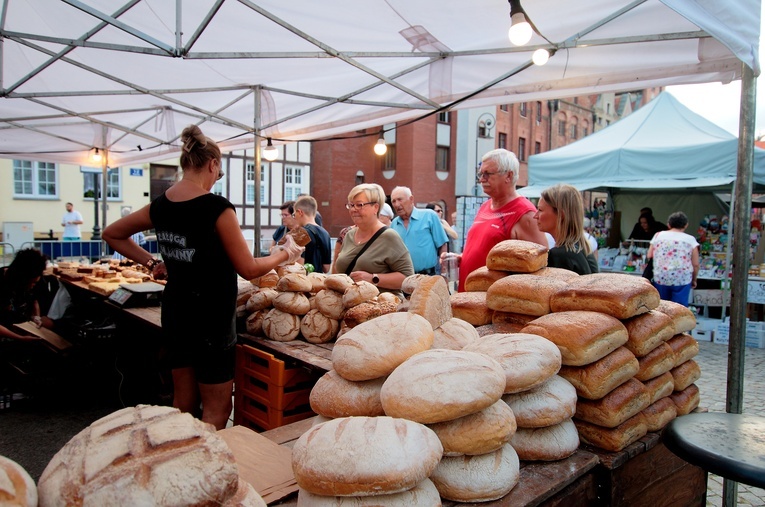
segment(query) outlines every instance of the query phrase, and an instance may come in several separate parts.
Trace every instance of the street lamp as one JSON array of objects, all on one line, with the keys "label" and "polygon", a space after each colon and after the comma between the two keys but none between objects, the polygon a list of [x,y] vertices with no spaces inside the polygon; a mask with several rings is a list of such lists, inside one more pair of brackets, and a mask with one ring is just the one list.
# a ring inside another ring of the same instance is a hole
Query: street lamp
[{"label": "street lamp", "polygon": [[[476,127],[475,150],[475,172],[477,173],[480,167],[479,146],[479,138],[492,139],[491,132],[495,125],[495,119],[494,115],[488,112],[484,112],[478,116]],[[479,196],[481,192],[480,184],[477,181],[474,185],[474,195]]]}]

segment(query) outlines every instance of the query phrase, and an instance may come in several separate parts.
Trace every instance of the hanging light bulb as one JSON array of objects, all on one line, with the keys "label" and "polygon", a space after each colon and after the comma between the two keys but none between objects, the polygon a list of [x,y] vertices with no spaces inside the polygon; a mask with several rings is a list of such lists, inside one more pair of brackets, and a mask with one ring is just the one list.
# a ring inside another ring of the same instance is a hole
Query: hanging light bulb
[{"label": "hanging light bulb", "polygon": [[267,145],[262,154],[265,159],[269,161],[273,161],[277,159],[278,155],[278,149],[272,144],[272,140],[269,136],[267,139]]},{"label": "hanging light bulb", "polygon": [[100,162],[102,157],[102,156],[100,153],[98,148],[95,148],[95,151],[92,156],[92,160],[95,162]]},{"label": "hanging light bulb", "polygon": [[525,11],[523,9],[520,4],[520,0],[509,0],[511,10],[510,14],[511,18],[511,25],[509,29],[508,36],[511,43],[516,46],[522,46],[526,44],[530,41],[532,34],[532,28],[526,17]]},{"label": "hanging light bulb", "polygon": [[532,60],[534,64],[540,66],[545,65],[548,61],[550,57],[550,53],[547,49],[541,48],[535,51],[532,56]]},{"label": "hanging light bulb", "polygon": [[374,152],[380,156],[384,155],[387,151],[387,146],[385,142],[384,135],[383,131],[381,129],[379,137],[374,147]]}]

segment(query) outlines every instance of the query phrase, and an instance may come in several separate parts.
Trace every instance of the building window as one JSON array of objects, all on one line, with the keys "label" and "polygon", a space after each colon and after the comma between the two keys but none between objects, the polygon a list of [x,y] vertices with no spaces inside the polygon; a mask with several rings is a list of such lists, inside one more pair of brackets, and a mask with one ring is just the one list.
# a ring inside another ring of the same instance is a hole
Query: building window
[{"label": "building window", "polygon": [[527,104],[526,102],[522,102],[519,107],[520,115],[520,116],[525,118],[527,115]]},{"label": "building window", "polygon": [[572,139],[576,139],[577,137],[577,126],[575,125],[571,125],[570,132],[571,137]]},{"label": "building window", "polygon": [[509,105],[507,104],[503,104],[499,106],[499,107],[501,111],[508,112],[509,110]]},{"label": "building window", "polygon": [[449,158],[450,151],[448,147],[440,146],[436,146],[436,171],[449,171]]},{"label": "building window", "polygon": [[537,141],[538,142],[535,142],[534,150],[534,154],[538,154],[541,153],[541,143]]},{"label": "building window", "polygon": [[507,149],[507,134],[505,133],[499,133],[498,136],[498,148],[505,149]]},{"label": "building window", "polygon": [[558,123],[558,134],[562,136],[565,136],[566,132],[566,122],[562,120],[561,119]]},{"label": "building window", "polygon": [[[102,199],[102,173],[93,171],[83,173],[83,199],[93,199],[96,179],[98,179],[98,199]],[[121,176],[119,168],[108,169],[107,176],[107,200],[111,200],[116,201],[121,200]]]},{"label": "building window", "polygon": [[449,123],[450,121],[450,113],[447,111],[443,111],[438,113],[437,117],[437,121],[440,123]]},{"label": "building window", "polygon": [[245,173],[246,184],[245,195],[245,204],[254,204],[255,200],[255,178],[254,163],[247,163]]},{"label": "building window", "polygon": [[14,178],[14,197],[45,199],[53,199],[58,197],[57,168],[54,163],[13,160]]},{"label": "building window", "polygon": [[261,165],[260,184],[260,199],[261,205],[268,205],[268,196],[267,192],[268,184],[268,174],[265,163]]},{"label": "building window", "polygon": [[538,101],[537,103],[536,101],[536,120],[537,124],[541,123],[542,119],[542,102]]},{"label": "building window", "polygon": [[519,161],[525,161],[526,159],[526,139],[521,137],[519,138],[518,147],[518,157]]},{"label": "building window", "polygon": [[302,193],[302,167],[286,166],[284,172],[284,201],[297,200],[298,195]]},{"label": "building window", "polygon": [[387,150],[385,155],[384,164],[384,170],[389,171],[394,171],[396,168],[396,153],[395,144],[387,144]]}]

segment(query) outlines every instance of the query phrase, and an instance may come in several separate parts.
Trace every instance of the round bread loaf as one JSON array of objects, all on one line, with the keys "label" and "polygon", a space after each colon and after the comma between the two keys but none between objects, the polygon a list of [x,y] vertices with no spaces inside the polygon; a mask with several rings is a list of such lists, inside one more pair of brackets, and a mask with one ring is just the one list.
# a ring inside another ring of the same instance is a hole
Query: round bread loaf
[{"label": "round bread loaf", "polygon": [[675,359],[674,353],[668,344],[661,342],[659,345],[646,355],[638,359],[639,363],[639,371],[635,374],[635,378],[641,381],[645,381],[663,374],[669,371],[674,367]]},{"label": "round bread loaf", "polygon": [[302,273],[288,273],[280,278],[276,286],[276,290],[283,292],[310,292],[314,285],[304,272]]},{"label": "round bread loaf", "polygon": [[625,346],[639,358],[645,356],[660,344],[670,339],[674,333],[674,328],[671,318],[665,314],[654,310],[652,310],[635,317],[625,320],[624,324],[628,332],[628,341]]},{"label": "round bread loaf", "polygon": [[390,303],[395,305],[399,305],[402,301],[397,295],[389,292],[384,292],[379,294],[377,298],[378,302],[383,303]]},{"label": "round bread loaf", "polygon": [[299,335],[301,319],[298,315],[287,313],[273,307],[265,316],[263,320],[263,331],[266,337],[275,341],[290,341],[295,339]]},{"label": "round bread loaf", "polygon": [[453,317],[451,306],[449,289],[444,278],[440,276],[430,276],[422,280],[412,294],[410,298],[408,311],[422,316],[429,321],[434,330]]},{"label": "round bread loaf", "polygon": [[414,291],[421,282],[429,277],[429,275],[419,274],[415,274],[406,277],[402,283],[402,292],[409,295],[413,294]]},{"label": "round bread loaf", "polygon": [[512,410],[518,427],[525,428],[535,428],[556,425],[575,415],[577,399],[576,391],[570,383],[558,375],[554,375],[544,383],[534,388],[524,392],[504,395],[502,399]]},{"label": "round bread loaf", "polygon": [[592,423],[605,428],[615,428],[647,407],[650,403],[649,393],[641,382],[633,378],[621,385],[599,400],[591,400],[581,399],[577,402],[575,417],[580,420]]},{"label": "round bread loaf", "polygon": [[450,295],[450,301],[453,317],[461,319],[475,326],[479,326],[491,323],[492,316],[492,312],[486,304],[486,292],[459,292]]},{"label": "round bread loaf", "polygon": [[687,333],[681,333],[674,336],[666,342],[672,349],[675,356],[675,360],[674,367],[678,366],[683,363],[691,359],[697,355],[699,351],[699,345],[697,340]]},{"label": "round bread loaf", "polygon": [[38,491],[34,481],[24,468],[14,461],[4,456],[0,456],[0,504],[4,507],[36,507],[38,504]]},{"label": "round bread loaf", "polygon": [[117,411],[96,421],[76,435],[56,453],[43,472],[38,485],[39,505],[43,507],[77,505],[219,505],[235,494],[238,486],[238,472],[234,457],[224,440],[217,434],[212,426],[170,407],[140,405]]},{"label": "round bread loaf", "polygon": [[237,307],[245,305],[253,293],[258,289],[252,284],[245,281],[246,286],[240,283],[238,285],[236,304]]},{"label": "round bread loaf", "polygon": [[547,254],[548,248],[530,241],[516,240],[503,240],[498,243],[489,251],[486,261],[486,265],[489,269],[503,271],[518,273],[531,273],[547,266]]},{"label": "round bread loaf", "polygon": [[579,446],[579,437],[573,419],[569,418],[557,424],[549,426],[532,428],[518,428],[510,443],[518,454],[519,459],[533,461],[553,461],[563,459],[574,453]]},{"label": "round bread loaf", "polygon": [[546,315],[532,321],[521,332],[535,334],[546,338],[556,344],[560,350],[563,365],[580,366],[592,363],[602,358],[627,342],[628,338],[627,330],[618,319],[599,312],[583,311],[565,311]]},{"label": "round bread loaf", "polygon": [[250,280],[253,285],[257,286],[261,289],[266,288],[275,288],[279,280],[279,276],[275,270],[272,270],[257,278]]},{"label": "round bread loaf", "polygon": [[412,489],[399,493],[362,497],[340,497],[315,495],[301,488],[298,493],[298,504],[302,507],[441,507],[442,503],[438,491],[430,479],[425,479]]},{"label": "round bread loaf", "polygon": [[674,334],[678,334],[692,331],[696,326],[696,318],[692,311],[684,305],[671,301],[665,300],[661,300],[656,310],[669,316],[673,322]]},{"label": "round bread loaf", "polygon": [[432,347],[434,349],[441,349],[460,350],[466,346],[476,341],[480,338],[474,326],[464,320],[453,317],[434,330],[434,341]]},{"label": "round bread loaf", "polygon": [[317,309],[312,309],[307,312],[301,321],[300,332],[304,339],[310,343],[319,344],[328,342],[335,338],[339,330],[340,325],[338,321],[325,316]]},{"label": "round bread loaf", "polygon": [[647,427],[647,431],[652,432],[660,431],[664,426],[677,417],[677,408],[669,397],[665,397],[658,400],[645,409],[641,413]]},{"label": "round bread loaf", "polygon": [[504,271],[492,270],[485,266],[483,266],[468,274],[465,280],[464,291],[471,292],[486,292],[491,285],[496,281],[509,275],[509,273]]},{"label": "round bread loaf", "polygon": [[380,398],[380,391],[384,382],[385,377],[366,381],[350,381],[343,378],[335,370],[330,370],[319,379],[312,389],[310,395],[310,405],[312,410],[318,414],[330,418],[336,418],[354,416],[381,416],[385,415]]},{"label": "round bread loaf", "polygon": [[260,336],[264,334],[263,329],[263,321],[266,314],[271,310],[267,309],[263,309],[254,312],[248,316],[245,322],[245,325],[247,333],[256,336]]},{"label": "round bread loaf", "polygon": [[346,310],[344,314],[343,321],[350,329],[362,323],[388,313],[392,313],[396,311],[396,304],[388,302],[372,300],[357,305]]},{"label": "round bread loaf", "polygon": [[305,269],[303,264],[298,263],[292,263],[294,264],[281,265],[276,268],[276,272],[279,278],[280,279],[285,276],[292,273],[306,275]]},{"label": "round bread loaf", "polygon": [[346,289],[343,294],[343,304],[346,309],[371,300],[375,298],[379,293],[379,289],[374,284],[364,281],[360,281],[355,283]]},{"label": "round bread loaf", "polygon": [[644,436],[647,432],[647,427],[644,416],[639,413],[618,426],[614,428],[607,428],[594,424],[576,419],[574,421],[581,441],[587,444],[612,452],[617,452],[622,450],[626,447]]},{"label": "round bread loaf", "polygon": [[307,230],[302,226],[294,227],[288,231],[288,234],[293,237],[294,240],[297,245],[303,247],[310,243],[311,238]]},{"label": "round bread loaf", "polygon": [[261,288],[254,292],[247,301],[245,307],[248,314],[260,310],[271,308],[273,299],[280,293],[272,288]]},{"label": "round bread loaf", "polygon": [[688,414],[698,407],[700,400],[700,393],[698,387],[694,384],[692,384],[681,391],[676,391],[669,395],[669,397],[675,405],[677,409],[677,415],[679,416]]},{"label": "round bread loaf", "polygon": [[314,294],[318,293],[320,291],[325,289],[325,282],[328,275],[324,273],[312,272],[307,274],[308,279],[311,281],[312,287],[310,292]]},{"label": "round bread loaf", "polygon": [[505,373],[506,382],[504,393],[514,393],[530,389],[541,384],[558,372],[561,366],[561,353],[557,346],[552,342],[540,336],[529,334],[518,333],[514,334],[495,334],[485,336],[480,340],[466,346],[463,350],[486,354],[496,360],[502,367]]},{"label": "round bread loaf", "polygon": [[619,319],[626,319],[644,313],[657,307],[660,300],[658,292],[646,279],[626,274],[616,273],[596,273],[581,276],[571,279],[566,286],[551,296],[550,301],[551,311],[556,312],[579,310],[586,310],[604,313]]},{"label": "round bread loaf", "polygon": [[430,348],[433,342],[433,331],[429,322],[421,316],[411,313],[397,312],[383,315],[354,327],[337,339],[332,352],[332,361],[334,369],[346,379],[356,381],[373,379],[389,375],[394,369],[414,354]]},{"label": "round bread loaf", "polygon": [[644,385],[648,391],[651,403],[652,404],[662,398],[669,396],[674,391],[674,380],[670,372],[667,372],[663,374],[643,382]]},{"label": "round bread loaf", "polygon": [[412,356],[397,367],[389,376],[383,385],[381,392],[381,399],[386,415],[405,418],[422,423],[436,423],[450,420],[477,412],[493,404],[501,398],[505,385],[505,373],[500,364],[489,356],[475,352],[433,349]]},{"label": "round bread loaf", "polygon": [[529,274],[540,276],[556,278],[560,280],[567,281],[580,276],[579,274],[575,272],[568,269],[553,267],[544,267],[537,271]]},{"label": "round bread loaf", "polygon": [[386,417],[349,417],[334,419],[312,427],[297,440],[292,451],[292,466],[296,481],[301,488],[318,495],[337,496],[364,496],[397,493],[409,490],[431,475],[442,456],[443,448],[435,433],[425,426],[409,420]]},{"label": "round bread loaf", "polygon": [[342,299],[342,293],[330,289],[326,289],[318,292],[314,298],[316,304],[316,308],[324,315],[330,319],[339,320],[343,318],[345,310]]},{"label": "round bread loaf", "polygon": [[478,412],[448,421],[429,425],[432,430],[437,434],[444,448],[444,456],[479,455],[495,451],[510,441],[517,428],[513,412],[504,401],[500,400],[490,406]]},{"label": "round bread loaf", "polygon": [[633,354],[625,346],[621,346],[604,357],[592,363],[582,366],[562,366],[558,374],[574,386],[578,395],[584,398],[593,400],[601,398],[637,374],[640,368],[640,364]]},{"label": "round bread loaf", "polygon": [[502,448],[490,453],[474,456],[444,457],[430,477],[442,498],[453,501],[462,502],[484,502],[498,499],[508,494],[518,482],[520,475],[520,465],[518,455],[510,444],[505,444]]},{"label": "round bread loaf", "polygon": [[491,310],[516,313],[535,316],[541,316],[550,313],[550,297],[559,290],[567,286],[568,282],[550,277],[542,277],[529,274],[517,274],[502,278],[494,283],[487,291],[486,301],[488,306]]},{"label": "round bread loaf", "polygon": [[674,381],[674,391],[682,391],[699,379],[701,375],[701,371],[699,365],[692,359],[691,359],[670,370]]},{"label": "round bread loaf", "polygon": [[238,483],[238,488],[234,496],[225,501],[220,507],[266,507],[267,505],[251,484],[245,481],[240,476]]},{"label": "round bread loaf", "polygon": [[310,309],[310,303],[307,297],[302,292],[279,292],[272,301],[273,307],[283,312],[289,313],[300,316],[305,315]]},{"label": "round bread loaf", "polygon": [[353,280],[349,275],[342,273],[338,273],[334,274],[329,274],[325,280],[325,288],[339,292],[341,296],[348,287],[352,286],[355,282]]}]

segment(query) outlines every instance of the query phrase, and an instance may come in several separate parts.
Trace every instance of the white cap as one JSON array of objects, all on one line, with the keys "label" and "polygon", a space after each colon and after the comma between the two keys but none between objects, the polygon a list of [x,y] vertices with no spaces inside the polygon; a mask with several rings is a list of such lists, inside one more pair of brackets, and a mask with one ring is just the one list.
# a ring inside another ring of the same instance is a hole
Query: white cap
[{"label": "white cap", "polygon": [[394,213],[391,207],[388,203],[383,203],[383,207],[380,211],[380,215],[382,215],[390,217],[391,219],[395,217]]}]

